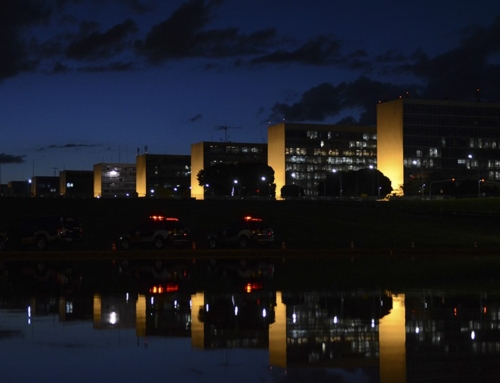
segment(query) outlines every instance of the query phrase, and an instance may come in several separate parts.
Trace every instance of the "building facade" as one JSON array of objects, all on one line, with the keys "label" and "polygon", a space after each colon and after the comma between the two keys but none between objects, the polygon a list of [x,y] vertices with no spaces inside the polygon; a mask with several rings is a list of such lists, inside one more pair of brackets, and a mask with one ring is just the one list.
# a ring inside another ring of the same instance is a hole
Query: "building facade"
[{"label": "building facade", "polygon": [[451,179],[472,179],[478,182],[483,179],[495,182],[500,181],[500,103],[492,103],[426,100],[403,98],[393,101],[379,103],[377,107],[377,149],[378,169],[391,179],[393,189],[402,195],[404,189],[412,180],[420,179],[422,193],[432,186],[430,182],[439,182]]},{"label": "building facade", "polygon": [[10,181],[5,185],[1,185],[2,189],[1,196],[12,197],[31,197],[31,186],[30,181]]},{"label": "building facade", "polygon": [[94,175],[93,171],[64,170],[60,172],[59,179],[59,189],[60,195],[66,198],[92,198],[93,194],[93,187]]},{"label": "building facade", "polygon": [[317,185],[326,179],[327,174],[338,171],[354,171],[371,166],[377,167],[377,139],[376,128],[371,126],[350,126],[288,123],[284,122],[268,127],[268,165],[274,169],[277,197],[284,185],[297,185],[303,189],[306,196],[313,197],[318,195]]},{"label": "building facade", "polygon": [[136,183],[136,189],[138,197],[169,198],[185,198],[190,196],[190,172],[191,174],[190,165],[191,160],[189,155],[166,155],[145,154],[137,156],[136,161],[137,176]]},{"label": "building facade", "polygon": [[112,163],[101,163],[94,165],[94,197],[99,198],[124,198],[136,196],[136,164]]},{"label": "building facade", "polygon": [[59,197],[59,177],[55,176],[33,176],[31,182],[31,195],[34,197],[41,197],[45,198],[50,197]]},{"label": "building facade", "polygon": [[216,164],[225,163],[258,162],[267,164],[268,160],[267,144],[263,143],[245,143],[223,142],[200,142],[191,145],[191,197],[197,199],[201,200],[205,198],[205,188],[199,185],[197,177],[199,171]]}]

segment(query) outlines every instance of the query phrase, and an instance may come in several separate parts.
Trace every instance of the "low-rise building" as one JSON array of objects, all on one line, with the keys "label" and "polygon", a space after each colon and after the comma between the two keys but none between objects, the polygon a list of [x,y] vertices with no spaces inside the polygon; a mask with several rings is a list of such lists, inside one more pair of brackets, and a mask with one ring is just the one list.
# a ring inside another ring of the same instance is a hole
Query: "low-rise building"
[{"label": "low-rise building", "polygon": [[60,172],[59,178],[60,182],[59,191],[60,191],[60,195],[66,198],[93,198],[94,175],[93,171],[64,170]]},{"label": "low-rise building", "polygon": [[31,181],[31,195],[34,197],[41,197],[45,198],[50,197],[59,197],[59,177],[55,176],[34,176]]},{"label": "low-rise building", "polygon": [[114,163],[102,163],[94,165],[94,197],[99,198],[121,198],[136,197],[136,164]]},{"label": "low-rise building", "polygon": [[173,198],[186,198],[190,197],[190,185],[191,177],[190,164],[191,160],[189,155],[168,155],[148,154],[138,155],[136,159],[136,189],[138,197]]},{"label": "low-rise building", "polygon": [[226,164],[248,162],[255,162],[267,164],[267,144],[263,143],[246,143],[224,142],[200,142],[191,145],[191,197],[201,200],[205,198],[205,188],[199,185],[197,176],[200,171],[210,166],[222,163]]}]

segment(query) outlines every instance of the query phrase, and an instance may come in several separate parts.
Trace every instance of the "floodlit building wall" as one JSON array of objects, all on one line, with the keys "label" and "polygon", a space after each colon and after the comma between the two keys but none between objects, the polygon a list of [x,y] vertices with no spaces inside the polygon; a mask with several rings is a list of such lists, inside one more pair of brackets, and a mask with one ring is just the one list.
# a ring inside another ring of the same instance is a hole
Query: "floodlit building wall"
[{"label": "floodlit building wall", "polygon": [[402,102],[390,102],[386,103],[381,103],[377,105],[377,166],[378,170],[391,180],[391,185],[395,194],[402,195],[404,182],[404,167],[403,162],[404,158],[403,149],[403,113]]},{"label": "floodlit building wall", "polygon": [[102,193],[102,170],[103,164],[95,164],[94,167],[94,197],[96,198],[100,198]]},{"label": "floodlit building wall", "polygon": [[147,176],[146,159],[146,155],[138,155],[136,158],[136,191],[138,197],[147,197]]},{"label": "floodlit building wall", "polygon": [[191,198],[194,198],[198,200],[204,200],[204,187],[199,185],[197,177],[199,171],[204,169],[204,143],[200,142],[191,145]]},{"label": "floodlit building wall", "polygon": [[281,189],[286,184],[285,153],[285,123],[281,123],[268,127],[268,165],[274,170],[275,174],[276,196],[278,200],[281,196]]}]

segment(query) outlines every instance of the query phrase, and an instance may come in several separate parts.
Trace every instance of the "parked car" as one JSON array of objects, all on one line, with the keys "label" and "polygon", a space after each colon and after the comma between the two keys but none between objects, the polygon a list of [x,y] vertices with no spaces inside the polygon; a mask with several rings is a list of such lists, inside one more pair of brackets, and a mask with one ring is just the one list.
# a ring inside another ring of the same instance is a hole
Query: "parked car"
[{"label": "parked car", "polygon": [[210,248],[214,249],[223,246],[230,246],[242,248],[247,248],[253,245],[264,246],[268,246],[274,243],[274,231],[271,226],[260,218],[246,216],[225,226],[222,230],[212,233],[208,237],[208,243]]},{"label": "parked car", "polygon": [[8,248],[33,247],[41,251],[45,250],[54,245],[66,248],[72,245],[74,242],[82,240],[83,232],[82,226],[78,219],[68,216],[54,215],[50,216],[30,217],[18,220],[0,231],[0,250],[4,250]]},{"label": "parked car", "polygon": [[190,229],[177,218],[173,217],[167,217],[160,215],[155,215],[149,217],[142,223],[131,229],[128,233],[121,236],[118,241],[119,248],[123,250],[128,250],[134,247],[151,247],[159,250],[164,248],[168,245],[182,247],[190,244]]}]

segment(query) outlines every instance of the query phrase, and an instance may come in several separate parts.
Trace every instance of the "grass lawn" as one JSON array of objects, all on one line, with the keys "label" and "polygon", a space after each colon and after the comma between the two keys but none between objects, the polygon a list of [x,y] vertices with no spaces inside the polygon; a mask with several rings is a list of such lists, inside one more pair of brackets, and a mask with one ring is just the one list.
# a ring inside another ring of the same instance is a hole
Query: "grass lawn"
[{"label": "grass lawn", "polygon": [[212,230],[219,228],[239,216],[248,215],[262,217],[274,226],[276,234],[276,246],[284,246],[290,249],[344,249],[352,247],[365,249],[430,248],[464,249],[477,247],[500,250],[500,199],[492,198],[463,200],[415,201],[400,200],[387,202],[363,201],[280,201],[224,200],[211,201],[144,199],[121,200],[87,199],[16,199],[2,198],[0,202],[0,226],[20,216],[48,214],[70,214],[79,217],[84,225],[86,249],[109,249],[114,240],[150,214],[161,214],[178,217],[190,227],[198,248],[206,247],[206,236]]}]

